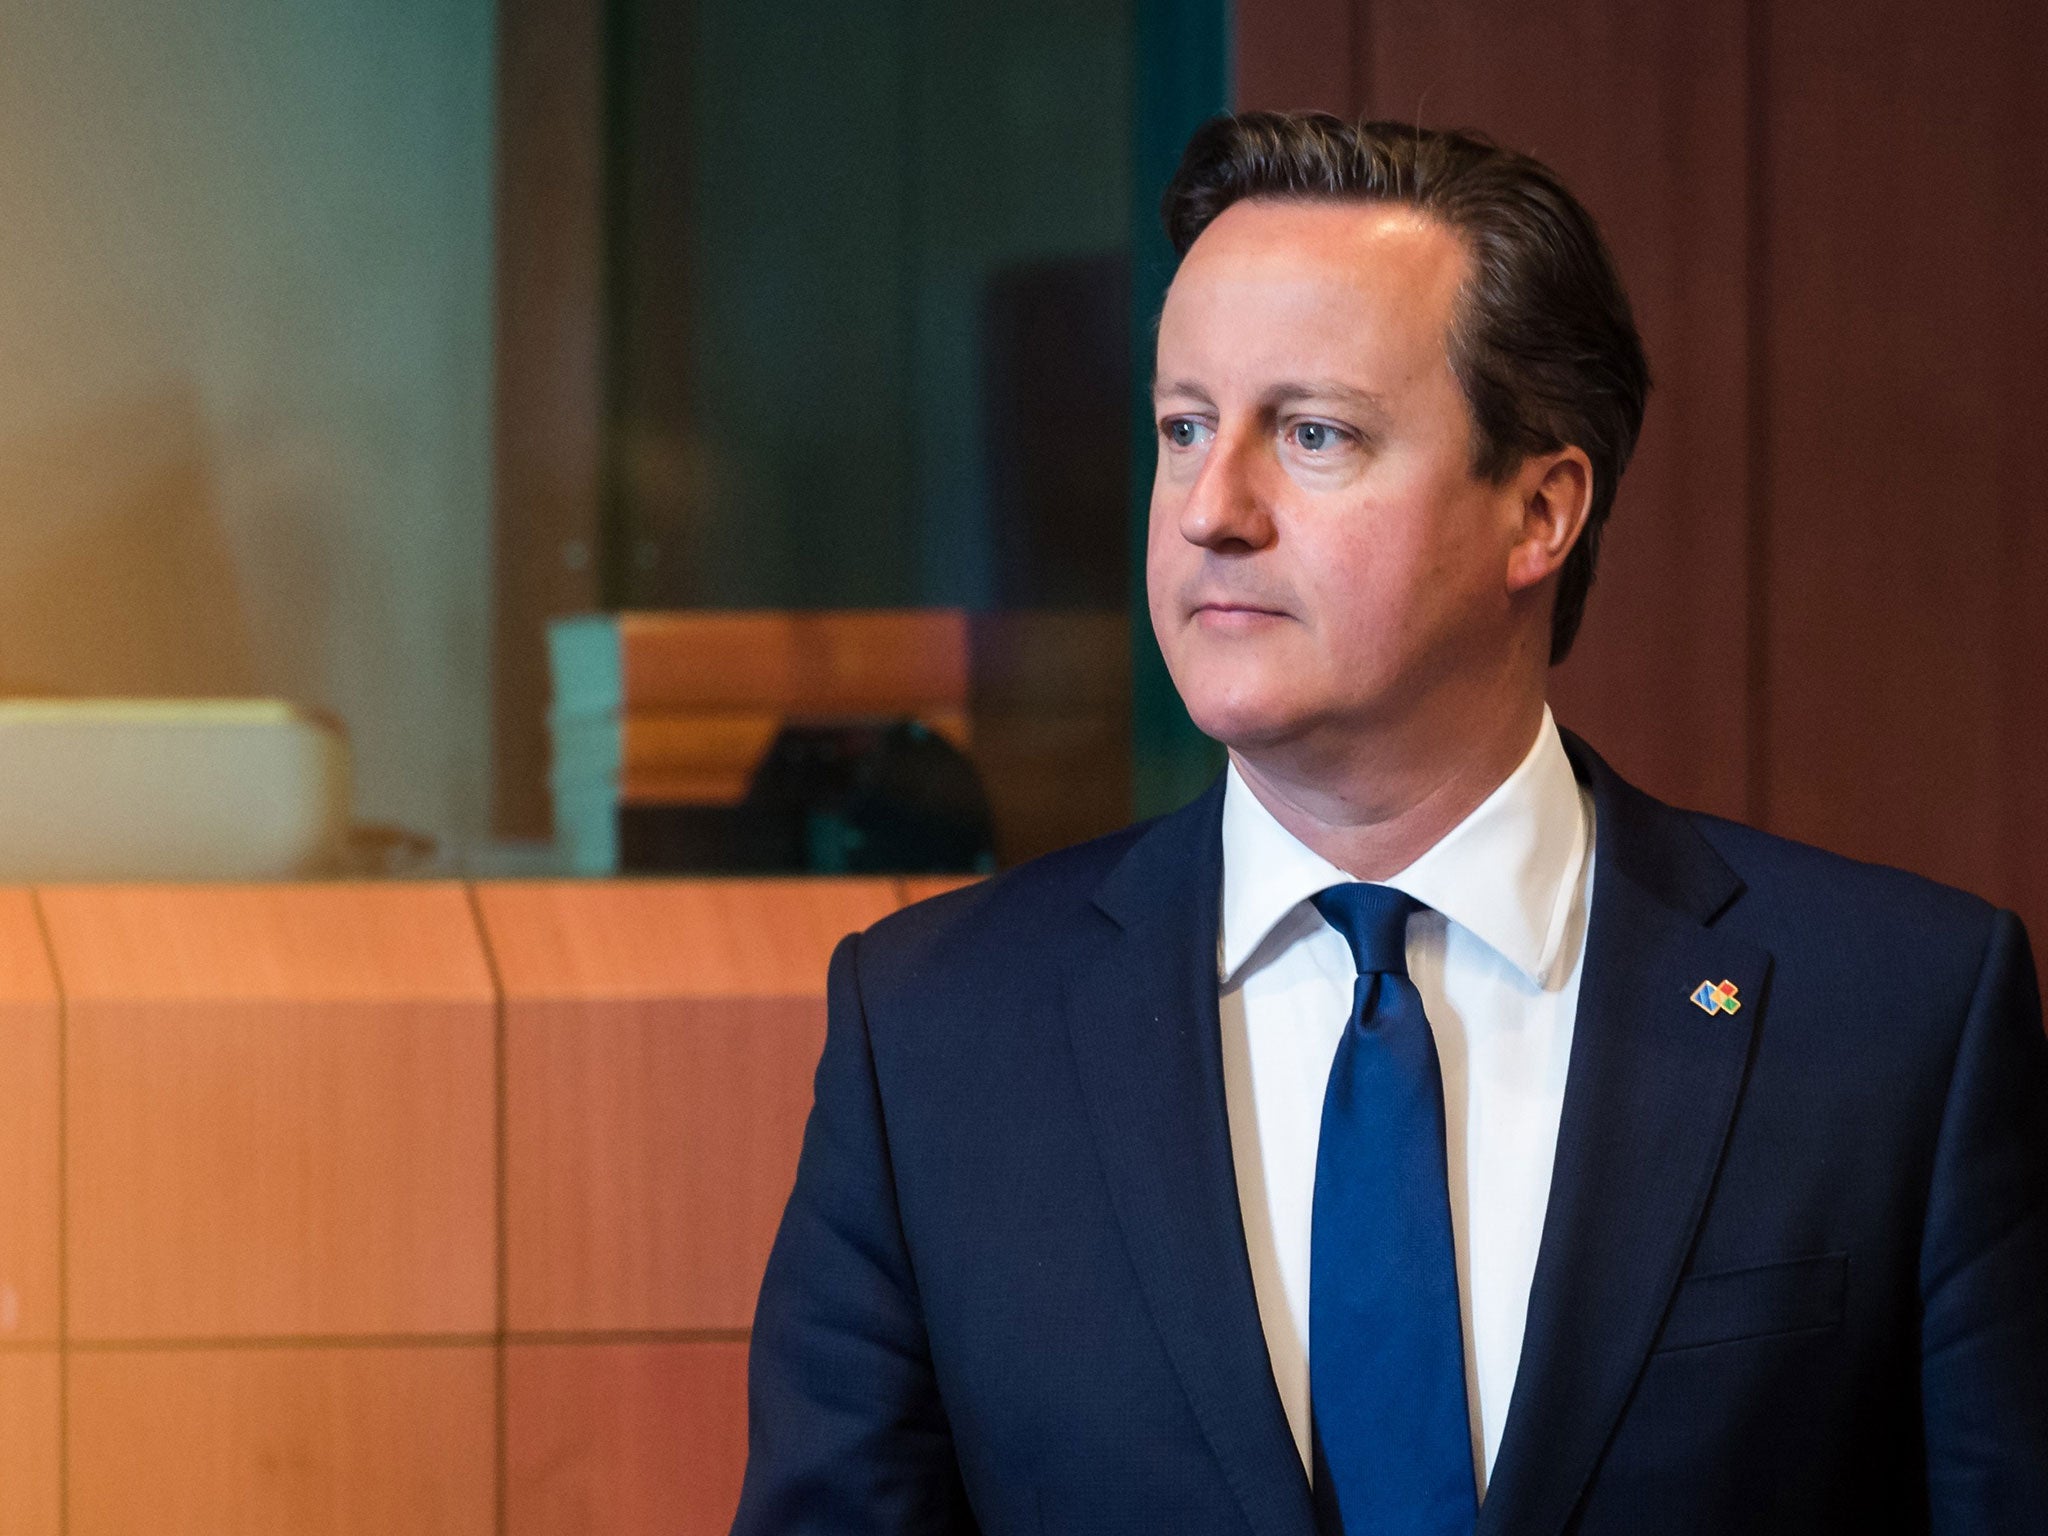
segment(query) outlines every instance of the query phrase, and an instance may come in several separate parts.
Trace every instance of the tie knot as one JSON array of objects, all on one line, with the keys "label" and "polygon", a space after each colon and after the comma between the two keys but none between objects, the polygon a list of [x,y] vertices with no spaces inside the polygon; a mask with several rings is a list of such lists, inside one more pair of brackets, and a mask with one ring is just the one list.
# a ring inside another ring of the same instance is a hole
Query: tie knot
[{"label": "tie knot", "polygon": [[1351,949],[1359,976],[1377,973],[1407,974],[1405,938],[1408,917],[1422,908],[1422,902],[1389,886],[1352,882],[1331,887],[1310,898],[1319,912],[1345,939]]}]

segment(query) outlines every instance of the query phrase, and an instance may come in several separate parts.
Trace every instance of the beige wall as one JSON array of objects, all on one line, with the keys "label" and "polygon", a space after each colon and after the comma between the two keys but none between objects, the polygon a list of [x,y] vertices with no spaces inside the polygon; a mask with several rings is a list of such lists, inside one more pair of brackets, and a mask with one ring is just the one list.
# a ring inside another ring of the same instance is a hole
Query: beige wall
[{"label": "beige wall", "polygon": [[487,757],[493,4],[485,0],[0,0],[0,692],[272,693],[336,712],[355,743],[358,814],[403,822],[441,836],[456,861],[484,827]]}]

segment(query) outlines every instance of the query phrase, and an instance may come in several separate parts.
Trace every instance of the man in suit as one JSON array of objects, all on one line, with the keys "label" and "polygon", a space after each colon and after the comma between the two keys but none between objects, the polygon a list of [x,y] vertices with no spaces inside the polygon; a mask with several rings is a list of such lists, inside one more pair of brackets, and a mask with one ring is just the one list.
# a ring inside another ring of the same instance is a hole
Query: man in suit
[{"label": "man in suit", "polygon": [[738,1533],[1501,1534],[2048,1531],[2048,1052],[2027,942],[2016,919],[1966,895],[1656,803],[1551,723],[1544,676],[1570,646],[1649,381],[1625,298],[1591,220],[1545,167],[1464,136],[1262,113],[1211,123],[1193,141],[1166,204],[1181,263],[1160,320],[1148,585],[1154,630],[1194,720],[1231,749],[1226,776],[1184,810],[901,913],[841,945],[830,970],[830,1024],[798,1176],[762,1291],[750,1370],[751,1453]]}]

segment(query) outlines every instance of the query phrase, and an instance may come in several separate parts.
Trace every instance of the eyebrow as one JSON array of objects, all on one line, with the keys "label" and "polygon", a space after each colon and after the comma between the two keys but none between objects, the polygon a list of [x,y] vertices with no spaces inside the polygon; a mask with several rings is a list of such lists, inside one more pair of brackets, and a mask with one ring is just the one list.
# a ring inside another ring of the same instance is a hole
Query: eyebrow
[{"label": "eyebrow", "polygon": [[1388,413],[1388,406],[1384,396],[1332,380],[1283,381],[1266,391],[1263,400],[1268,407],[1276,407],[1307,400],[1328,401],[1367,416],[1383,419]]},{"label": "eyebrow", "polygon": [[[1270,387],[1261,396],[1261,404],[1269,410],[1304,401],[1328,401],[1354,412],[1377,419],[1384,419],[1388,414],[1387,402],[1381,395],[1333,380],[1281,381]],[[1186,398],[1213,407],[1213,398],[1201,384],[1190,380],[1159,381],[1155,379],[1152,394],[1155,401],[1170,397]]]},{"label": "eyebrow", "polygon": [[1151,394],[1155,401],[1171,396],[1193,399],[1207,405],[1213,405],[1214,401],[1203,386],[1191,381],[1179,380],[1168,383],[1161,381],[1154,377]]}]

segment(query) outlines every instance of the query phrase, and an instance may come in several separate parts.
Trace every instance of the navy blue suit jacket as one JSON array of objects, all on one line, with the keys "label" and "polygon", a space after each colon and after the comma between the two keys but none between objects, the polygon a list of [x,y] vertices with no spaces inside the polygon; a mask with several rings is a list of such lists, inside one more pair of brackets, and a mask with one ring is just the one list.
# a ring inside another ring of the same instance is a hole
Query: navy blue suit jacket
[{"label": "navy blue suit jacket", "polygon": [[[2048,1049],[2027,941],[2018,920],[1968,895],[1655,803],[1573,741],[1572,758],[1595,798],[1597,876],[1555,1168],[1514,1397],[1479,1527],[1482,1536],[2048,1531]],[[830,969],[830,1022],[798,1176],[761,1291],[750,1366],[750,1457],[737,1534],[984,1532],[991,1536],[1313,1536],[1310,1494],[1269,1368],[1237,1204],[1217,1022],[1220,786],[1184,810],[905,911],[842,943]],[[1699,982],[1737,983],[1741,1010],[1709,1016],[1688,999]]]}]

